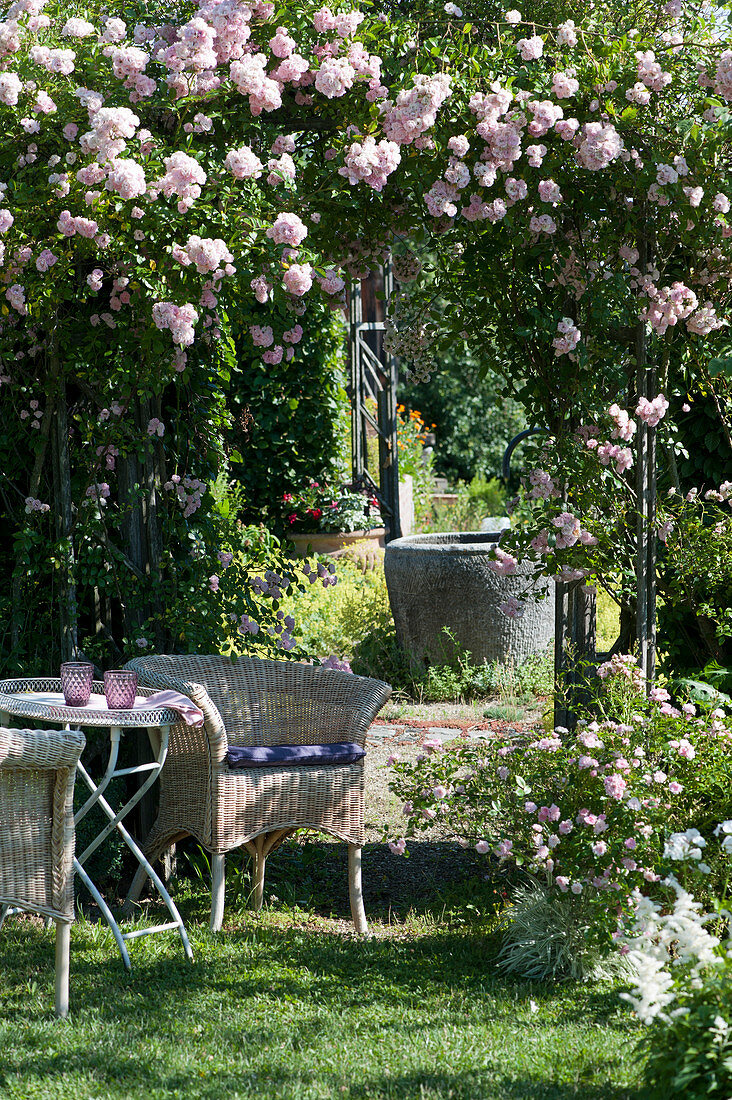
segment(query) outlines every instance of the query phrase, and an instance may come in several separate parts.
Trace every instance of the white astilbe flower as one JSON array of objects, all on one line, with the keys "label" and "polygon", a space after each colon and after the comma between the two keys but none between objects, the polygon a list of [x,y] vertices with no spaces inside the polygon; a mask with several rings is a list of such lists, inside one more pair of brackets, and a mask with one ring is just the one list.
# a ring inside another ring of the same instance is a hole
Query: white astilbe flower
[{"label": "white astilbe flower", "polygon": [[642,1023],[648,1025],[669,1006],[675,1001],[674,981],[671,975],[665,968],[668,961],[665,957],[658,957],[654,951],[646,949],[642,950],[631,949],[626,957],[635,970],[635,995],[631,993],[620,993],[621,998],[631,1004]]},{"label": "white astilbe flower", "polygon": [[723,961],[718,951],[720,940],[704,927],[716,915],[700,913],[701,905],[670,875],[665,881],[677,893],[673,910],[665,915],[654,901],[635,891],[633,897],[635,904],[635,920],[628,934],[623,938],[627,957],[635,972],[633,992],[621,994],[633,1007],[643,1023],[647,1025],[657,1018],[669,1019],[665,1010],[676,1000],[679,973],[685,971],[692,986],[703,971],[720,965]]}]

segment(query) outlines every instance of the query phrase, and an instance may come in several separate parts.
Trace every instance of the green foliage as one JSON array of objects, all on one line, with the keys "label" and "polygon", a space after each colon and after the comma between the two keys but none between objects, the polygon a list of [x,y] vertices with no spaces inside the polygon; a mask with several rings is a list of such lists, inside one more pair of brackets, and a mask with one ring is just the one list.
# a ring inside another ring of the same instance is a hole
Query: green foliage
[{"label": "green foliage", "polygon": [[714,384],[714,393],[711,386],[700,384],[687,401],[688,412],[678,411],[676,416],[680,438],[686,452],[678,460],[678,472],[681,489],[686,492],[695,487],[717,488],[720,482],[727,478],[732,464],[732,449],[729,442],[729,432],[732,419],[732,382],[719,379]]},{"label": "green foliage", "polygon": [[716,971],[704,975],[688,987],[678,1007],[683,1011],[674,1011],[661,1020],[654,1021],[639,1045],[639,1053],[645,1057],[644,1076],[644,1096],[649,1100],[663,1100],[672,1095],[684,1096],[684,1100],[727,1100],[732,1093],[732,984],[728,960]]},{"label": "green foliage", "polygon": [[596,648],[598,652],[609,652],[618,638],[620,631],[620,624],[619,607],[605,589],[598,585],[596,593]]},{"label": "green foliage", "polygon": [[416,694],[425,669],[414,664],[398,645],[389,603],[383,568],[379,567],[364,572],[353,562],[341,558],[336,567],[337,585],[324,588],[316,585],[287,602],[287,608],[296,619],[304,648],[320,657],[333,655],[349,660],[354,673],[379,678],[391,684],[394,689]]},{"label": "green foliage", "polygon": [[420,408],[425,419],[433,423],[437,439],[434,451],[435,472],[452,482],[469,481],[477,477],[489,479],[500,473],[503,454],[509,441],[527,425],[524,411],[516,399],[499,396],[500,386],[494,376],[485,372],[485,362],[480,352],[466,352],[457,344],[440,359],[439,367],[429,381],[415,384],[401,384],[400,397],[409,408]]},{"label": "green foliage", "polygon": [[670,681],[675,691],[688,696],[692,702],[713,707],[725,707],[732,704],[732,668],[721,666],[716,662],[711,662],[699,672],[697,680],[690,677],[675,677]]},{"label": "green foliage", "polygon": [[247,326],[270,324],[269,306],[239,305],[236,318],[236,341],[238,369],[233,378],[230,401],[232,417],[228,439],[241,457],[232,467],[232,472],[244,490],[243,520],[255,521],[265,517],[269,523],[284,531],[287,508],[281,497],[311,480],[335,483],[350,478],[350,406],[345,387],[345,343],[343,319],[324,305],[313,302],[300,320],[304,335],[297,347],[297,361],[265,365],[252,347]]},{"label": "green foliage", "polygon": [[487,713],[491,708],[486,709],[486,717],[504,717],[517,722],[523,717],[523,707],[536,705],[536,697],[551,694],[553,683],[553,664],[550,656],[532,656],[517,666],[512,659],[502,662],[473,663],[469,654],[463,652],[449,630],[445,627],[446,647],[454,655],[449,663],[431,665],[421,673],[414,676],[414,691],[426,702],[455,701],[496,696],[500,703],[492,705],[506,713]]},{"label": "green foliage", "polygon": [[399,405],[397,411],[397,431],[399,474],[400,478],[406,475],[412,477],[415,530],[420,531],[427,529],[425,525],[431,513],[432,497],[435,487],[434,455],[431,448],[425,446],[429,432],[434,429],[434,424],[430,427],[421,413],[413,408],[408,411],[403,405]]},{"label": "green foliage", "polygon": [[430,532],[457,531],[477,531],[481,529],[482,520],[490,516],[503,516],[506,508],[506,492],[499,480],[494,477],[489,480],[477,474],[469,484],[458,482],[456,500],[448,502],[434,501],[432,519],[421,529]]},{"label": "green foliage", "polygon": [[[534,561],[545,576],[587,577],[605,590],[623,610],[620,647],[631,649],[637,596],[636,561],[637,509],[631,451],[611,442],[618,437],[617,418],[630,415],[614,403],[601,414],[587,420],[576,432],[535,437],[527,447],[531,462],[529,475],[522,480],[518,507],[512,513],[512,529],[503,536],[501,547],[516,559]],[[732,498],[732,481],[703,491],[697,486],[684,495],[673,485],[658,497],[654,527],[658,536],[656,578],[662,627],[659,633],[659,647],[667,653],[666,669],[701,667],[713,658],[726,665],[725,651],[732,634],[732,515],[727,501]],[[664,455],[664,476],[668,477],[681,450],[676,425],[666,416],[656,429],[660,455]],[[616,460],[610,458],[608,448],[621,451]],[[680,626],[678,632],[666,628],[666,623]]]},{"label": "green foliage", "polygon": [[[732,665],[732,563],[732,534],[728,528],[720,532],[715,529],[719,519],[710,505],[706,514],[695,517],[686,530],[672,538],[669,556],[672,567],[663,561],[663,574],[677,573],[677,598],[663,601],[658,610],[658,621],[665,673],[676,676],[683,671],[693,675],[712,658],[722,664]],[[730,476],[732,461],[729,433],[732,420],[732,383],[715,382],[716,396],[705,386],[700,386],[691,398],[689,411],[677,413],[679,438],[685,448],[678,461],[678,488],[682,494],[715,490]],[[661,480],[661,487],[667,492],[673,483],[667,473]]]},{"label": "green foliage", "polygon": [[336,569],[337,584],[324,588],[316,584],[287,603],[298,624],[303,646],[310,652],[321,657],[333,655],[351,660],[356,655],[363,640],[371,633],[393,629],[383,569],[362,572],[352,562],[339,562]]},{"label": "green foliage", "polygon": [[660,585],[665,598],[659,612],[661,647],[665,655],[665,667],[675,673],[695,670],[713,660],[723,665],[732,665],[732,518],[727,507],[710,504],[700,508],[692,501],[682,501],[677,508],[675,528],[668,539],[666,552],[660,556]]}]

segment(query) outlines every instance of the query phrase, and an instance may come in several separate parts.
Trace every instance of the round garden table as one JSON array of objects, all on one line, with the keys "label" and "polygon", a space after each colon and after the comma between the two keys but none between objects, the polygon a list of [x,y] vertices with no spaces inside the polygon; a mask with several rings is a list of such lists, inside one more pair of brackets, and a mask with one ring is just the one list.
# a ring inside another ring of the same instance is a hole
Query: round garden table
[{"label": "round garden table", "polygon": [[[89,789],[91,795],[75,814],[75,824],[85,817],[94,806],[99,806],[109,820],[83,852],[74,859],[74,869],[95,900],[113,933],[126,969],[132,969],[125,941],[158,932],[177,930],[181,938],[186,956],[192,960],[192,951],[182,919],[163,882],[122,822],[154,782],[166,759],[170,726],[180,721],[180,714],[169,707],[146,705],[146,696],[154,692],[139,688],[134,708],[125,710],[109,710],[101,682],[94,682],[90,702],[82,707],[66,706],[62,692],[60,679],[39,679],[0,680],[0,724],[6,724],[9,715],[61,725],[66,729],[89,727],[109,729],[109,755],[105,772],[96,783],[80,760],[77,771]],[[109,907],[83,865],[115,829],[121,835],[127,846],[155,885],[172,918],[170,922],[124,933],[120,929]],[[154,757],[152,761],[125,768],[117,768],[119,748],[124,731],[132,728],[147,728]],[[103,795],[112,779],[133,775],[146,775],[147,779],[120,809],[115,810]]]}]

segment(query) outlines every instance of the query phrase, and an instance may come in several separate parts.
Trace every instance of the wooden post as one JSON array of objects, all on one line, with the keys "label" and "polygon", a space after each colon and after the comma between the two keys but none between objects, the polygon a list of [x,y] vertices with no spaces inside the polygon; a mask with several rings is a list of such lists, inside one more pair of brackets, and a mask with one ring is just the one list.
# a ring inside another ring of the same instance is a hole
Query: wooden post
[{"label": "wooden post", "polygon": [[70,464],[68,445],[68,426],[65,384],[60,380],[55,412],[55,429],[53,441],[53,463],[56,531],[60,547],[60,555],[63,563],[59,615],[60,645],[62,661],[75,660],[78,656],[78,613],[75,577],[75,557],[73,541],[73,521]]},{"label": "wooden post", "polygon": [[576,724],[577,718],[576,711],[582,703],[589,702],[591,691],[588,678],[595,660],[596,588],[584,585],[582,581],[558,582],[556,583],[555,606],[555,691],[554,724],[571,730]]},{"label": "wooden post", "polygon": [[[144,457],[144,480],[145,494],[143,500],[142,518],[144,539],[144,549],[146,553],[145,571],[152,581],[150,597],[153,609],[156,614],[155,629],[155,645],[159,650],[164,643],[164,635],[160,618],[162,606],[159,582],[162,551],[162,539],[160,530],[159,511],[160,503],[158,493],[164,480],[161,476],[162,465],[161,442],[154,436],[150,441]],[[142,422],[150,420],[153,410],[149,398],[141,402]],[[159,419],[161,414],[159,398],[155,404],[155,414]]]}]

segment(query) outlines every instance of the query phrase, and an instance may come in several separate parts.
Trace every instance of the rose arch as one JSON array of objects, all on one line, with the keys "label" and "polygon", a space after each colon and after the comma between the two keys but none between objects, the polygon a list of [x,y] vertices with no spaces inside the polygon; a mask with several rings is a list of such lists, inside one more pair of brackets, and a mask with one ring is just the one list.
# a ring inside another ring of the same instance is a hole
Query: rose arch
[{"label": "rose arch", "polygon": [[[488,350],[492,367],[552,434],[538,457],[528,494],[536,529],[521,549],[570,581],[619,563],[621,598],[634,607],[646,670],[651,670],[654,540],[671,536],[674,519],[654,499],[656,437],[672,475],[676,442],[668,408],[701,381],[712,389],[724,375],[732,229],[729,218],[731,61],[725,17],[677,1],[632,10],[611,2],[572,19],[508,12],[480,0],[464,15],[454,3],[435,13],[395,13],[289,0],[278,9],[260,0],[202,0],[190,6],[140,5],[135,21],[89,5],[83,18],[54,0],[19,0],[8,7],[0,25],[0,263],[3,277],[0,358],[4,603],[7,653],[37,627],[38,607],[52,606],[58,649],[69,657],[83,644],[79,622],[105,623],[98,605],[115,606],[123,618],[114,644],[127,653],[153,610],[161,643],[181,644],[161,607],[167,594],[193,591],[225,569],[210,484],[226,460],[227,384],[237,367],[230,333],[239,302],[262,307],[248,334],[263,364],[298,363],[299,319],[314,296],[341,310],[347,286],[391,255],[400,290],[391,303],[390,346],[416,378],[430,371],[445,343],[472,342]],[[260,590],[248,592],[248,625],[256,620]],[[574,502],[572,478],[597,491]],[[723,506],[732,486],[714,488]]]}]

